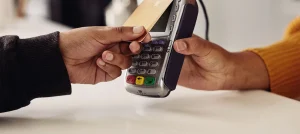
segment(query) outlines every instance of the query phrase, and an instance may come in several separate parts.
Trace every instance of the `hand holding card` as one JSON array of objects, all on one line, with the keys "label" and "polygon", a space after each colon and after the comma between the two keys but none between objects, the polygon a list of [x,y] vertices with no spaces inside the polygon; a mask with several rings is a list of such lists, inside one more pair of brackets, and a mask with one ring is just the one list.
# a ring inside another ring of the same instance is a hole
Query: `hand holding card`
[{"label": "hand holding card", "polygon": [[[123,26],[144,26],[148,33],[150,31],[162,15],[172,2],[174,0],[144,0],[137,8],[124,24]],[[137,40],[137,41],[141,42],[146,36],[148,34],[146,34]]]}]

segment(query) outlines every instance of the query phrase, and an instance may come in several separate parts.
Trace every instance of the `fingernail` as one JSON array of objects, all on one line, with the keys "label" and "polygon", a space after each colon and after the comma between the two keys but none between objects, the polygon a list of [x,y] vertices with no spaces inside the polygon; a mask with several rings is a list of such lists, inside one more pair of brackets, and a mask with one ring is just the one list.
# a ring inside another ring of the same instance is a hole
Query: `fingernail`
[{"label": "fingernail", "polygon": [[177,48],[179,51],[183,51],[187,49],[187,44],[185,42],[179,41],[181,42],[176,42],[177,44]]},{"label": "fingernail", "polygon": [[107,59],[105,60],[112,61],[114,57],[113,54],[109,53],[107,53],[105,58]]},{"label": "fingernail", "polygon": [[140,46],[138,45],[131,45],[130,47],[133,52],[138,52],[140,50]]},{"label": "fingernail", "polygon": [[100,64],[98,65],[104,66],[107,64],[101,60],[100,59],[98,63]]},{"label": "fingernail", "polygon": [[133,32],[134,34],[138,34],[142,32],[143,30],[143,26],[138,26],[133,28]]}]

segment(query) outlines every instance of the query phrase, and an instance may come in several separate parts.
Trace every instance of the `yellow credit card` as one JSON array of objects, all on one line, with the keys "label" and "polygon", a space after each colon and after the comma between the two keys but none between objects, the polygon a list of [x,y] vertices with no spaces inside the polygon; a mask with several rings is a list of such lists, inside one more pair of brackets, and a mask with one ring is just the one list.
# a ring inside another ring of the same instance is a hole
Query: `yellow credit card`
[{"label": "yellow credit card", "polygon": [[150,31],[154,26],[159,19],[170,5],[171,4],[173,0],[143,0],[143,1],[136,9],[132,14],[127,20],[124,24],[123,26],[144,26],[147,31],[150,32]]}]

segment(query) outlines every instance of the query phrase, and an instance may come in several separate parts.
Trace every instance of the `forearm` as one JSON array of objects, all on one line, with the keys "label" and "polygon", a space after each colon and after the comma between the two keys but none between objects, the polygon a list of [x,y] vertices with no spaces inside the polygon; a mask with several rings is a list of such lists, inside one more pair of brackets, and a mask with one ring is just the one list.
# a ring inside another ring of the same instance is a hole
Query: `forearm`
[{"label": "forearm", "polygon": [[66,95],[71,93],[71,88],[67,72],[58,47],[59,33],[55,33],[46,35],[29,39],[20,39],[16,36],[6,36],[0,38],[0,46],[1,50],[0,65],[1,72],[0,73],[0,112],[4,112],[18,109],[25,106],[29,104],[31,100],[36,98],[43,97],[48,97],[62,95]]},{"label": "forearm", "polygon": [[300,96],[300,58],[300,33],[299,33],[292,36],[274,44],[267,47],[258,48],[252,49],[238,53],[232,54],[233,68],[233,75],[230,80],[233,84],[235,89],[261,89],[268,90],[274,93],[287,97],[294,99],[298,99]]},{"label": "forearm", "polygon": [[298,99],[300,96],[300,70],[300,33],[298,33],[275,44],[269,47],[252,49],[249,51],[256,53],[263,59],[268,71],[270,79],[270,88],[272,92],[280,95],[295,99]]},{"label": "forearm", "polygon": [[269,46],[265,47],[251,49],[238,53],[232,54],[233,68],[234,75],[231,77],[230,82],[235,83],[234,88],[243,89],[267,89],[272,92],[280,95],[294,99],[299,99],[300,97],[300,57],[300,16],[293,21],[291,23],[287,29],[284,38],[280,41],[273,44]]}]

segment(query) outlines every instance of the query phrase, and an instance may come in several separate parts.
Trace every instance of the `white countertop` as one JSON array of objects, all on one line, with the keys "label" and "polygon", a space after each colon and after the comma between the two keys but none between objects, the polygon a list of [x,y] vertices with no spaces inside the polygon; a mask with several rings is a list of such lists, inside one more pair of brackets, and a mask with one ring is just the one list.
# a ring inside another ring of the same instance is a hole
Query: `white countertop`
[{"label": "white countertop", "polygon": [[[240,92],[239,91],[213,92],[196,91],[180,87],[171,93],[170,97],[163,99],[154,99],[141,97],[130,94],[126,92],[123,86],[123,76],[118,79],[109,83],[102,83],[96,86],[84,85],[73,85],[73,94],[69,96],[65,96],[39,99],[34,100],[31,105],[25,108],[12,112],[0,114],[0,134],[16,134],[20,133],[25,134],[79,134],[83,133],[90,134],[97,134],[101,133],[106,134],[181,134],[185,133],[192,134],[289,134],[300,134],[300,104],[296,101],[292,100],[259,90]],[[16,24],[12,24],[9,28],[0,30],[0,36],[8,34],[16,34],[22,37],[29,37],[41,34],[45,34],[59,30],[67,30],[68,28],[45,21],[29,21],[23,20]]]}]

